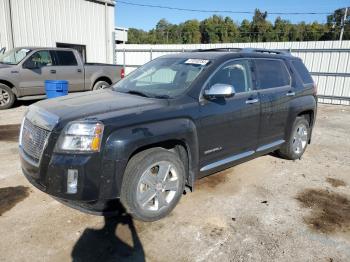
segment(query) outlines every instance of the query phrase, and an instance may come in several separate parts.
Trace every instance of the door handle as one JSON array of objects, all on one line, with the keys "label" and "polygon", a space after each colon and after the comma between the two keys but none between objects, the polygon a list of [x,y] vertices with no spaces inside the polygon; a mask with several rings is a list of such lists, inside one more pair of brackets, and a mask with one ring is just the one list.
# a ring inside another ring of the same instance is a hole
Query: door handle
[{"label": "door handle", "polygon": [[81,69],[77,69],[77,72],[80,73],[83,71]]},{"label": "door handle", "polygon": [[295,92],[291,92],[291,91],[287,93],[286,96],[295,96]]},{"label": "door handle", "polygon": [[247,101],[246,99],[246,104],[252,104],[260,102],[259,101],[259,99],[248,99]]},{"label": "door handle", "polygon": [[50,73],[55,74],[56,74],[56,70],[50,70]]}]

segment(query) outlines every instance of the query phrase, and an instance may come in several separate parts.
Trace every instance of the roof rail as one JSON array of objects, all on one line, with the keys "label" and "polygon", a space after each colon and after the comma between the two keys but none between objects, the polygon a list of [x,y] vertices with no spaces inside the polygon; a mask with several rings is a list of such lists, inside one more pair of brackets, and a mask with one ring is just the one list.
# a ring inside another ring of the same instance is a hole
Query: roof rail
[{"label": "roof rail", "polygon": [[290,55],[290,50],[286,49],[276,50],[277,49],[272,49],[256,48],[244,48],[243,47],[242,52],[248,52],[265,53],[273,54],[286,55]]},{"label": "roof rail", "polygon": [[192,51],[194,52],[239,52],[243,49],[241,48],[212,48],[210,49],[198,49]]},{"label": "roof rail", "polygon": [[249,53],[251,52],[260,53],[276,54],[281,55],[291,55],[290,50],[286,49],[277,50],[275,49],[254,48],[253,48],[214,48],[210,49],[200,49],[192,50],[192,52],[244,52]]}]

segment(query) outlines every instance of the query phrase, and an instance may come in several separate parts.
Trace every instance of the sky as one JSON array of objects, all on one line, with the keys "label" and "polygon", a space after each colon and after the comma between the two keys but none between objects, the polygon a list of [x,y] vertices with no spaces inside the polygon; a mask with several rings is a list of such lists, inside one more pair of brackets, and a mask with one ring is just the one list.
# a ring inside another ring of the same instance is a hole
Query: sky
[{"label": "sky", "polygon": [[[256,7],[263,11],[272,12],[308,12],[327,13],[346,6],[350,6],[350,0],[278,0],[265,0],[263,1],[251,0],[177,0],[124,0],[133,3],[168,6],[191,9],[214,10],[247,11],[253,12]],[[143,7],[126,5],[117,1],[115,11],[116,26],[129,28],[131,27],[148,31],[153,28],[160,19],[165,18],[171,23],[176,24],[183,22],[190,19],[195,19],[202,20],[214,14],[215,13],[206,13],[182,11]],[[318,14],[316,15],[281,15],[282,19],[287,19],[294,23],[303,21],[308,22],[318,21],[325,24],[327,15],[325,14]],[[229,16],[235,21],[240,23],[244,19],[251,20],[253,14],[232,14],[220,14],[218,15]],[[277,15],[268,15],[268,20],[274,21]]]}]

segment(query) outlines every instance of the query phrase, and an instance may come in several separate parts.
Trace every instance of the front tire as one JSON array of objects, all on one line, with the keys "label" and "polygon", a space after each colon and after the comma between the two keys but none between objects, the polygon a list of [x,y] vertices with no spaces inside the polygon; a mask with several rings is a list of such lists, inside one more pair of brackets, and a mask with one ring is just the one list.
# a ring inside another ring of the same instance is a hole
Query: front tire
[{"label": "front tire", "polygon": [[310,133],[310,125],[308,121],[303,117],[297,117],[294,122],[289,139],[277,152],[278,154],[284,158],[289,160],[293,160],[300,159],[301,157],[304,153],[307,147],[309,141]]},{"label": "front tire", "polygon": [[11,89],[7,86],[2,84],[0,84],[0,110],[7,109],[12,107],[16,99],[15,95],[14,94]]},{"label": "front tire", "polygon": [[130,159],[125,172],[121,190],[121,201],[131,215],[138,220],[147,221],[156,221],[168,215],[175,207],[179,201],[183,193],[185,184],[185,167],[177,154],[161,148],[154,148],[140,152]]}]

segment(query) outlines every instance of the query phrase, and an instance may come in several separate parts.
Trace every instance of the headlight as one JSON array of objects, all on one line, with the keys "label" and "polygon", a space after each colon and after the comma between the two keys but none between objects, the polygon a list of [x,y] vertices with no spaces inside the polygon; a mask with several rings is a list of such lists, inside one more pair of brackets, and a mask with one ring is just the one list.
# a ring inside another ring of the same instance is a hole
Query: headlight
[{"label": "headlight", "polygon": [[97,122],[70,122],[67,126],[62,133],[57,145],[60,151],[71,151],[94,152],[99,152],[100,150],[103,133],[104,127],[103,123]]}]

